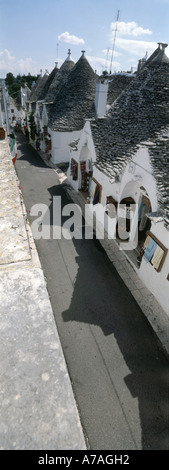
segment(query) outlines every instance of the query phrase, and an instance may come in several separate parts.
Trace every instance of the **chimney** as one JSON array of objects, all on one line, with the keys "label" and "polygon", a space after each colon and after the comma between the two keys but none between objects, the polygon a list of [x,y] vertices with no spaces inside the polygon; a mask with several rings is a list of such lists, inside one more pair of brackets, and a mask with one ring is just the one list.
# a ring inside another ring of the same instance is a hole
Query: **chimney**
[{"label": "chimney", "polygon": [[97,116],[98,117],[102,117],[105,115],[106,111],[107,98],[108,90],[108,81],[103,82],[105,83],[101,83],[101,82],[96,84],[95,103],[95,108]]}]

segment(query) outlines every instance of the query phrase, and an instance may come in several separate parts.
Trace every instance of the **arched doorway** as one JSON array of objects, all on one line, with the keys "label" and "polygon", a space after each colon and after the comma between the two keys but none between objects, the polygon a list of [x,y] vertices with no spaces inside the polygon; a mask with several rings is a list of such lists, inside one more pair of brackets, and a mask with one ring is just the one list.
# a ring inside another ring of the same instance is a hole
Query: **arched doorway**
[{"label": "arched doorway", "polygon": [[130,217],[131,210],[135,205],[136,203],[134,199],[129,196],[124,198],[120,201],[120,203],[118,215],[118,221],[116,227],[116,236],[118,240],[127,241],[129,240],[129,236],[126,234],[130,234],[131,226],[131,215]]},{"label": "arched doorway", "polygon": [[141,247],[144,243],[146,236],[147,231],[150,230],[151,225],[151,221],[150,220],[147,216],[148,213],[152,211],[151,203],[149,198],[144,188],[142,186],[142,191],[143,191],[140,198],[138,210],[138,242]]},{"label": "arched doorway", "polygon": [[[127,250],[127,255],[136,266],[139,267],[141,262],[144,251],[144,243],[146,239],[147,233],[150,229],[151,225],[151,220],[147,216],[148,213],[152,212],[152,208],[150,199],[148,194],[146,190],[143,186],[135,186],[135,192],[137,197],[137,201],[138,217],[137,216],[137,212],[135,213],[134,232],[136,234],[137,246],[132,250]],[[125,207],[126,219],[125,224],[123,219],[124,234],[127,236],[124,238],[122,230],[120,230],[120,219],[118,216],[117,233],[117,240],[121,241],[122,240],[128,242],[130,239],[131,222],[132,218],[130,217],[131,211],[135,210],[136,202],[132,196],[125,196],[120,200],[120,205]],[[122,237],[118,235],[122,233]]]}]

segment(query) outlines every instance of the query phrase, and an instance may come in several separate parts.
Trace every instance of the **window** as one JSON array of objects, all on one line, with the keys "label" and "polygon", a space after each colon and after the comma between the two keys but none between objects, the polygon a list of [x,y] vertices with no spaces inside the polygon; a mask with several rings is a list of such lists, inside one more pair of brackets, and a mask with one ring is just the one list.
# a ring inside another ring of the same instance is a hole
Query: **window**
[{"label": "window", "polygon": [[157,272],[160,272],[162,268],[164,261],[168,251],[166,247],[150,232],[147,232],[146,241],[145,239],[143,257],[146,262],[150,262],[151,264]]}]

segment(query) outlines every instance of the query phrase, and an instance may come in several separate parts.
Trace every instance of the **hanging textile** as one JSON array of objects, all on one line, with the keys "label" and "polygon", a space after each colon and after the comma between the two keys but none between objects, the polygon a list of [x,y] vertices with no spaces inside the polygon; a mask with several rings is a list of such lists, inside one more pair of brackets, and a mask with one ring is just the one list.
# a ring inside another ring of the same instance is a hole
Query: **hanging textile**
[{"label": "hanging textile", "polygon": [[10,148],[11,154],[13,150],[15,145],[16,141],[14,133],[12,134],[10,134]]},{"label": "hanging textile", "polygon": [[13,132],[12,131],[10,135],[9,133],[10,141],[10,150],[12,158],[13,165],[14,164],[15,164],[17,157],[17,147],[15,133]]},{"label": "hanging textile", "polygon": [[139,223],[141,220],[141,216],[144,206],[143,201],[142,203],[142,199],[138,208],[138,219]]},{"label": "hanging textile", "polygon": [[78,174],[78,164],[77,163],[73,163],[73,180],[77,180]]},{"label": "hanging textile", "polygon": [[73,159],[71,159],[71,163],[70,168],[71,175],[73,175]]},{"label": "hanging textile", "polygon": [[154,254],[152,258],[151,263],[155,269],[158,269],[164,254],[164,252],[160,246],[157,246],[155,250]]},{"label": "hanging textile", "polygon": [[149,234],[146,238],[146,239],[144,243],[144,247],[145,249],[148,244],[150,239],[150,235]]},{"label": "hanging textile", "polygon": [[82,162],[80,163],[81,175],[81,190],[83,191],[87,191],[88,187],[87,175],[86,170],[86,162]]},{"label": "hanging textile", "polygon": [[81,172],[82,173],[86,171],[86,163],[85,162],[81,162],[80,164]]},{"label": "hanging textile", "polygon": [[100,187],[98,184],[96,187],[96,189],[93,201],[93,205],[96,205],[99,201]]},{"label": "hanging textile", "polygon": [[142,210],[140,216],[140,220],[139,231],[143,231],[145,228],[147,220],[146,214],[150,211],[150,206],[143,204],[142,206]]},{"label": "hanging textile", "polygon": [[94,180],[91,180],[90,190],[91,194],[91,198],[94,199],[95,192],[96,190],[96,186],[97,186]]},{"label": "hanging textile", "polygon": [[71,159],[71,173],[73,180],[77,180],[78,176],[78,163],[73,159]]},{"label": "hanging textile", "polygon": [[146,262],[149,262],[154,254],[155,250],[157,246],[157,243],[150,237],[149,241],[147,245],[144,253],[144,257]]}]

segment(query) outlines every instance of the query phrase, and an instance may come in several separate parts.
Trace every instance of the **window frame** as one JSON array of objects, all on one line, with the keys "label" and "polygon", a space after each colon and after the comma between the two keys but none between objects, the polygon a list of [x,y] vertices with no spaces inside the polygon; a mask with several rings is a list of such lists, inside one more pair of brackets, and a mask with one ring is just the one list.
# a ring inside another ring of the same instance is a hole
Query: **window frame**
[{"label": "window frame", "polygon": [[[152,232],[148,231],[146,233],[146,239],[149,236],[151,238],[155,241],[158,246],[162,249],[164,253],[159,265],[158,269],[154,268],[157,271],[155,272],[160,272],[164,263],[166,257],[168,252],[168,250],[157,238]],[[154,265],[151,264],[151,260],[149,261],[152,266]]]}]

